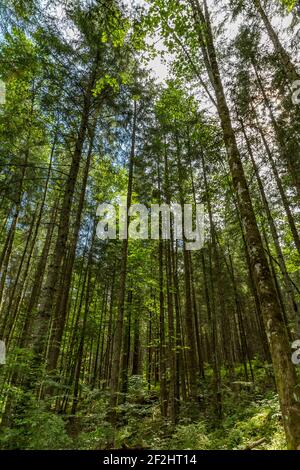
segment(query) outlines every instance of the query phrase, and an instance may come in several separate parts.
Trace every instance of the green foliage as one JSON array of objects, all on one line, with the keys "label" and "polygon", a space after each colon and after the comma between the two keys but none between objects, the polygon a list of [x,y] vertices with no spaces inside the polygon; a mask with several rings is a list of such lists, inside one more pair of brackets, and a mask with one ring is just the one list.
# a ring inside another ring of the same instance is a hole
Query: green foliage
[{"label": "green foliage", "polygon": [[[172,449],[189,450],[228,450],[232,449],[239,450],[243,450],[260,439],[264,438],[265,440],[258,448],[262,450],[284,450],[286,446],[285,436],[282,424],[277,395],[272,392],[265,398],[256,402],[252,402],[246,407],[244,403],[239,405],[235,404],[235,411],[230,413],[219,425],[212,429],[209,421],[203,420],[194,423],[183,425],[181,424],[177,426],[171,438],[163,443],[163,448]],[[233,397],[230,405],[234,405]]]},{"label": "green foliage", "polygon": [[108,443],[113,441],[114,435],[114,427],[107,421],[108,397],[105,393],[100,395],[98,391],[91,391],[87,396],[82,408],[78,414],[77,420],[80,427],[78,435],[74,439],[74,448],[78,449],[89,450],[102,449],[106,447]]},{"label": "green foliage", "polygon": [[15,417],[13,421],[13,426],[9,427],[2,427],[0,437],[0,448],[4,449],[41,450],[53,450],[68,449],[72,447],[72,441],[68,436],[65,429],[65,424],[62,418],[45,409],[45,405],[41,402],[37,402],[33,396],[26,396],[25,405],[19,417]]},{"label": "green foliage", "polygon": [[74,447],[81,449],[103,449],[113,442],[115,448],[130,447],[155,448],[163,442],[166,435],[171,435],[170,424],[161,418],[158,400],[158,394],[156,390],[148,391],[146,383],[141,376],[133,376],[129,378],[128,391],[125,402],[119,405],[117,411],[118,421],[118,425],[115,429],[108,421],[108,408],[109,395],[105,393],[101,393],[94,391],[90,391],[77,417],[79,424],[80,431],[74,441]]},{"label": "green foliage", "polygon": [[181,425],[177,426],[175,431],[173,435],[168,444],[169,448],[172,449],[184,450],[193,449],[199,449],[204,450],[210,448],[210,442],[206,428],[204,422],[199,422],[193,424],[185,425]]},{"label": "green foliage", "polygon": [[285,449],[286,445],[277,395],[273,391],[269,391],[269,369],[257,360],[252,363],[256,378],[255,387],[248,388],[248,382],[243,381],[243,367],[235,368],[236,382],[231,382],[224,376],[223,394],[224,404],[224,419],[219,423],[212,419],[212,404],[209,393],[212,378],[211,369],[207,369],[204,384],[205,407],[197,406],[197,412],[192,408],[188,410],[187,405],[181,402],[179,422],[176,427],[161,417],[159,403],[159,389],[153,388],[149,391],[146,383],[142,376],[131,376],[129,380],[126,401],[117,407],[118,424],[115,428],[109,421],[109,393],[85,387],[83,400],[76,416],[63,418],[51,412],[29,392],[25,393],[16,387],[13,391],[18,400],[18,413],[13,416],[12,426],[2,428],[0,443],[1,449],[77,449],[90,450],[105,449],[113,443],[115,448],[135,448],[193,450],[244,449],[257,440],[265,437],[265,442],[260,445],[259,450]]},{"label": "green foliage", "polygon": [[276,449],[280,450],[286,447],[284,432],[282,425],[277,395],[272,392],[268,394],[265,398],[256,402],[252,402],[246,407],[236,407],[236,411],[225,419],[220,429],[215,431],[211,435],[211,448],[222,449],[236,449],[240,450],[245,449],[251,444],[262,438],[266,438],[266,442],[259,446],[260,449],[272,450]]},{"label": "green foliage", "polygon": [[281,0],[281,2],[286,8],[287,6],[288,11],[292,11],[293,8],[295,8],[297,1],[295,0]]},{"label": "green foliage", "polygon": [[111,75],[106,74],[106,75],[97,81],[94,91],[93,91],[95,96],[96,96],[102,92],[107,86],[111,87],[111,88],[114,92],[118,92],[119,90],[119,85],[117,80],[116,79],[116,78],[109,76]]}]

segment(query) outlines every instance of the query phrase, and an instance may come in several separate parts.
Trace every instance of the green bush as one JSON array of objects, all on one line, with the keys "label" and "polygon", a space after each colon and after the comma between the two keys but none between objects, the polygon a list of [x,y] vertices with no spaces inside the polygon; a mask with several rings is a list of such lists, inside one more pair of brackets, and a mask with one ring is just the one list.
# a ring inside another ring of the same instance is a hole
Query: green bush
[{"label": "green bush", "polygon": [[21,416],[15,418],[12,427],[3,427],[0,436],[0,445],[2,449],[45,450],[59,450],[72,448],[72,440],[68,436],[65,429],[65,424],[62,418],[44,409],[41,404],[31,400],[31,405],[24,412]]},{"label": "green bush", "polygon": [[202,422],[186,425],[181,425],[177,426],[176,430],[169,442],[169,448],[171,449],[186,450],[191,449],[204,450],[209,448],[210,441],[206,429],[205,424]]}]

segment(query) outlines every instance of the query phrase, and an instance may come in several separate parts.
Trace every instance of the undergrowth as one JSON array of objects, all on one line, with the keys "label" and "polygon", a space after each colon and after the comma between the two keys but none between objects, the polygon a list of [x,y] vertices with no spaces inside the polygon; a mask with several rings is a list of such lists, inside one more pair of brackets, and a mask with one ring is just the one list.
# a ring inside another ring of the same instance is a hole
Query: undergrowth
[{"label": "undergrowth", "polygon": [[122,400],[117,410],[117,424],[113,426],[108,417],[108,409],[109,393],[104,391],[84,389],[83,397],[76,416],[60,415],[55,414],[32,396],[26,402],[26,409],[8,425],[2,424],[0,435],[0,448],[5,449],[79,449],[142,448],[158,450],[166,450],[170,449],[187,450],[247,449],[259,440],[258,449],[271,450],[285,449],[286,445],[278,399],[275,392],[271,368],[253,360],[253,369],[255,373],[255,381],[245,381],[242,368],[236,368],[234,380],[223,373],[223,418],[219,420],[213,417],[214,401],[211,384],[212,376],[210,369],[206,371],[206,378],[201,381],[202,391],[197,404],[180,403],[178,421],[175,425],[161,417],[159,402],[159,388],[149,389],[141,376],[131,377],[126,400]]}]

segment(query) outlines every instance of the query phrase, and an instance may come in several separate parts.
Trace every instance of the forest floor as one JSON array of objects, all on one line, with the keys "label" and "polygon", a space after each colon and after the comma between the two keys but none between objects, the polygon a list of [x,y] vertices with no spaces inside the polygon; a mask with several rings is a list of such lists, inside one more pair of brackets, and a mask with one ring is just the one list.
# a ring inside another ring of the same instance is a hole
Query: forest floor
[{"label": "forest floor", "polygon": [[243,366],[235,369],[235,377],[233,381],[223,372],[222,382],[223,417],[221,421],[212,418],[214,406],[212,390],[212,370],[207,367],[202,384],[202,393],[197,404],[180,404],[178,423],[175,427],[167,420],[161,418],[159,402],[159,389],[153,388],[149,391],[142,377],[134,375],[130,380],[126,403],[118,407],[118,426],[112,426],[108,418],[108,409],[109,393],[101,390],[82,389],[82,399],[80,408],[75,416],[58,415],[46,409],[45,405],[31,397],[30,406],[26,405],[25,415],[20,422],[17,417],[10,427],[2,427],[0,438],[1,449],[83,449],[92,450],[114,448],[135,448],[159,450],[177,449],[182,450],[227,450],[234,449],[241,450],[251,448],[263,450],[284,450],[286,445],[278,399],[275,392],[271,366],[252,361],[254,381],[245,381]]}]

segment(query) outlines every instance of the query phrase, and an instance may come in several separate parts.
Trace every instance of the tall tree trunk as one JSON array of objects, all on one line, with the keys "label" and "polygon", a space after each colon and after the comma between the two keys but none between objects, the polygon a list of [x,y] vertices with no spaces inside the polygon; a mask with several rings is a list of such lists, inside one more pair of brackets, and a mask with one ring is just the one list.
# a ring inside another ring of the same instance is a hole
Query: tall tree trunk
[{"label": "tall tree trunk", "polygon": [[251,146],[242,120],[240,120],[242,130],[246,143],[248,151],[255,173],[261,195],[263,206],[266,214],[274,244],[277,255],[280,268],[284,281],[285,287],[287,292],[289,305],[290,319],[295,323],[296,333],[300,333],[300,324],[299,311],[297,303],[294,295],[293,288],[290,277],[289,276],[287,270],[276,227],[272,216],[262,180],[260,176],[258,167],[255,161]]},{"label": "tall tree trunk", "polygon": [[70,218],[73,198],[79,170],[83,147],[89,122],[89,118],[92,102],[92,93],[95,82],[98,63],[96,59],[92,67],[85,94],[83,108],[79,130],[76,141],[75,147],[67,180],[59,219],[57,240],[54,249],[53,257],[49,266],[47,278],[42,294],[41,305],[38,313],[37,324],[37,330],[34,342],[34,350],[36,358],[36,362],[40,363],[45,349],[45,340],[46,339],[54,303],[57,297],[57,292],[58,282],[61,272],[61,267],[67,245],[69,232]]},{"label": "tall tree trunk", "polygon": [[84,205],[86,191],[94,140],[95,124],[93,124],[93,128],[91,132],[88,152],[86,160],[82,182],[81,189],[72,238],[70,244],[68,257],[66,259],[66,265],[61,278],[61,285],[58,291],[51,333],[50,344],[50,349],[48,355],[48,371],[50,372],[56,368],[59,355],[61,342],[67,314],[68,302],[71,282],[77,244]]},{"label": "tall tree trunk", "polygon": [[286,71],[288,77],[291,81],[295,80],[299,78],[297,74],[295,65],[292,62],[288,54],[285,50],[280,41],[277,34],[274,29],[262,5],[261,0],[252,0],[253,3],[258,12],[261,17],[267,31],[269,37],[273,44],[275,51],[280,59],[284,70]]},{"label": "tall tree trunk", "polygon": [[297,387],[297,380],[294,366],[291,360],[289,343],[280,307],[257,224],[244,172],[233,129],[229,110],[222,85],[215,49],[209,14],[206,2],[204,0],[204,14],[198,1],[190,0],[193,8],[195,21],[199,35],[199,39],[204,58],[208,56],[209,60],[205,60],[206,66],[210,74],[213,86],[215,91],[224,140],[228,155],[230,169],[234,187],[237,194],[237,201],[248,247],[251,265],[260,301],[264,323],[270,346],[271,353],[285,430],[289,449],[297,449],[300,444],[300,394]]},{"label": "tall tree trunk", "polygon": [[[273,111],[272,106],[264,88],[262,80],[259,72],[259,68],[257,63],[254,57],[251,57],[251,61],[256,77],[258,84],[264,100],[265,106],[267,107],[272,125],[276,138],[281,159],[285,162],[290,176],[291,177],[291,181],[297,192],[299,199],[300,197],[300,165],[299,161],[300,157],[300,149],[299,145],[298,136],[294,135],[295,147],[291,150],[289,147],[288,142],[285,135],[285,132],[278,123]],[[255,110],[254,115],[257,114]],[[253,105],[251,105],[251,106],[253,110]]]},{"label": "tall tree trunk", "polygon": [[119,289],[118,312],[114,337],[112,366],[111,375],[111,392],[110,405],[113,411],[112,416],[113,420],[115,417],[114,409],[117,405],[118,397],[121,361],[122,345],[124,318],[125,297],[126,287],[127,268],[128,248],[128,230],[130,219],[128,215],[128,211],[131,205],[133,184],[134,163],[136,142],[137,122],[137,104],[135,99],[134,101],[133,120],[131,142],[131,147],[129,163],[129,170],[126,207],[127,212],[126,225],[126,233],[122,243],[121,266]]}]

